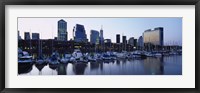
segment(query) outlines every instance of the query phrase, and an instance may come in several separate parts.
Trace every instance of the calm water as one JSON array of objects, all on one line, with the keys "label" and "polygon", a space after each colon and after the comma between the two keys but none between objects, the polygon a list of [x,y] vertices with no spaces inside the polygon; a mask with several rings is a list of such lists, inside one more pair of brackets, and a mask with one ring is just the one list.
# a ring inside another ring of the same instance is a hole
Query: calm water
[{"label": "calm water", "polygon": [[174,55],[172,56],[167,56],[158,58],[154,58],[148,57],[145,59],[120,59],[108,62],[98,62],[78,63],[73,63],[54,65],[34,65],[36,64],[31,65],[21,66],[19,64],[18,69],[19,76],[20,75],[182,75],[182,56],[180,55]]}]

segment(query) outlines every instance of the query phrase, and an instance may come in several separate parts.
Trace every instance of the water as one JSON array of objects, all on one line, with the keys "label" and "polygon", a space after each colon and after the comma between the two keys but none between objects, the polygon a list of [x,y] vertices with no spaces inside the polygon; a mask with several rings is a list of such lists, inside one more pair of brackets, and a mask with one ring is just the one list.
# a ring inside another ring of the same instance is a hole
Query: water
[{"label": "water", "polygon": [[73,63],[54,65],[47,65],[49,64],[41,65],[36,65],[36,64],[25,66],[18,65],[18,74],[21,75],[182,75],[182,56],[180,55],[173,55],[171,56],[166,56],[158,58],[150,57],[145,58],[147,59],[120,59],[112,61],[106,62],[98,62],[78,63]]}]

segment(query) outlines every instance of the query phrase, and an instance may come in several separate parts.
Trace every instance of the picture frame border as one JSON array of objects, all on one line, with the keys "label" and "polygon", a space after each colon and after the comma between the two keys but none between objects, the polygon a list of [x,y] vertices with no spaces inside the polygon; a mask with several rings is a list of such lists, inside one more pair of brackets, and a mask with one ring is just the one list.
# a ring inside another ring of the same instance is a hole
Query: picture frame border
[{"label": "picture frame border", "polygon": [[[200,67],[198,55],[199,55],[199,47],[200,43],[198,43],[199,39],[200,39],[199,35],[200,27],[200,0],[4,0],[0,1],[0,30],[0,62],[0,92],[3,93],[25,93],[29,92],[30,93],[34,92],[43,93],[55,93],[53,92],[60,93],[66,93],[64,92],[73,93],[79,93],[81,92],[86,93],[90,92],[91,93],[95,92],[98,93],[102,92],[107,93],[113,92],[120,93],[145,93],[149,92],[156,93],[195,93],[200,91],[199,83],[200,71]],[[8,5],[195,5],[195,56],[195,88],[92,88],[94,89],[86,88],[78,88],[80,89],[74,88],[5,88],[5,41],[6,43],[5,36],[5,6]]]}]

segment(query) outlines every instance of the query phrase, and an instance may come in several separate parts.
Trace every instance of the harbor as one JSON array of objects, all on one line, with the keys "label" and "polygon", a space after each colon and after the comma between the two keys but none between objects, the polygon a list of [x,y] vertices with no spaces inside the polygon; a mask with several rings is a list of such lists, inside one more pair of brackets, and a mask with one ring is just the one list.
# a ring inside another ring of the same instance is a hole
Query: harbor
[{"label": "harbor", "polygon": [[58,53],[53,53],[51,57],[52,58],[36,59],[30,59],[30,56],[27,55],[20,58],[27,58],[23,61],[25,62],[19,61],[18,64],[18,74],[21,75],[182,75],[182,56],[181,54],[177,52],[166,53],[153,53],[142,51],[128,52],[124,52],[126,51],[119,53],[115,52],[97,53],[92,54],[90,53],[81,53],[81,51],[77,49],[71,54],[67,54],[63,57],[56,56],[57,54]]},{"label": "harbor", "polygon": [[[110,18],[19,18],[18,43],[18,75],[182,75],[182,33],[181,26],[182,19],[178,18]],[[41,27],[44,25],[43,22],[49,26]],[[175,22],[180,23],[178,24],[171,25]],[[116,20],[116,24],[111,23]],[[148,26],[153,23],[155,25]],[[157,23],[156,20],[160,22],[162,23]],[[96,23],[97,20],[101,23]],[[51,23],[46,23],[48,21]],[[28,20],[25,22],[23,21]]]}]

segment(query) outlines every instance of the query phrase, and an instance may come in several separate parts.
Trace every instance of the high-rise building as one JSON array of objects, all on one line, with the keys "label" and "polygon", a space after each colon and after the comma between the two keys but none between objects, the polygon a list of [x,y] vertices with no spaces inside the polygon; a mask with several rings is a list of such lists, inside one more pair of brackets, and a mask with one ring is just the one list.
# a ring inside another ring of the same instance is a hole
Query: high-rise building
[{"label": "high-rise building", "polygon": [[95,44],[99,44],[99,32],[95,30],[91,30],[90,37],[90,43]]},{"label": "high-rise building", "polygon": [[100,40],[101,46],[104,42],[103,31],[103,30],[102,26],[100,32]]},{"label": "high-rise building", "polygon": [[143,47],[143,37],[141,35],[138,39],[138,45],[139,47]]},{"label": "high-rise building", "polygon": [[122,36],[123,49],[124,50],[126,51],[127,42],[126,37],[127,36]]},{"label": "high-rise building", "polygon": [[134,39],[134,45],[136,48],[137,44],[137,39]]},{"label": "high-rise building", "polygon": [[24,39],[26,40],[30,40],[31,38],[30,37],[30,33],[29,32],[25,32]]},{"label": "high-rise building", "polygon": [[62,19],[58,21],[58,35],[57,40],[66,41],[67,41],[68,36],[67,29],[67,22]]},{"label": "high-rise building", "polygon": [[120,41],[120,34],[117,34],[116,37],[116,43],[118,43],[119,45]]},{"label": "high-rise building", "polygon": [[76,24],[76,26],[74,28],[75,35],[74,40],[77,42],[87,42],[88,41],[87,38],[86,32],[84,26],[79,24]]},{"label": "high-rise building", "polygon": [[18,32],[18,40],[21,40],[22,39],[19,33],[19,30]]},{"label": "high-rise building", "polygon": [[154,30],[149,29],[145,31],[144,30],[143,36],[143,40],[144,44],[149,44],[163,46],[163,27],[156,27],[158,28],[154,28]]},{"label": "high-rise building", "polygon": [[127,43],[126,36],[122,36],[123,41],[122,39],[124,45],[125,44]]},{"label": "high-rise building", "polygon": [[129,38],[128,43],[129,44],[133,46],[134,46],[134,37],[130,37],[132,38]]},{"label": "high-rise building", "polygon": [[39,33],[32,33],[32,40],[39,40],[40,38]]}]

